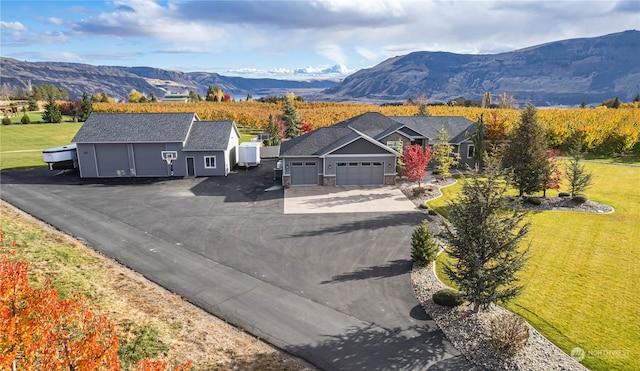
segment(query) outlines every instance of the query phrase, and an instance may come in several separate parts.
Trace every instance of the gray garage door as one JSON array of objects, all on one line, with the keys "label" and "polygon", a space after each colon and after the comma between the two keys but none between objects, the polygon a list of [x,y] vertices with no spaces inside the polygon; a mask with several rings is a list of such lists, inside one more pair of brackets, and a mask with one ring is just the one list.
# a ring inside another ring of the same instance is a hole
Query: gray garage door
[{"label": "gray garage door", "polygon": [[340,162],[336,164],[336,185],[380,185],[384,184],[384,167],[382,162]]},{"label": "gray garage door", "polygon": [[318,174],[316,162],[291,162],[291,185],[317,185],[317,174]]}]

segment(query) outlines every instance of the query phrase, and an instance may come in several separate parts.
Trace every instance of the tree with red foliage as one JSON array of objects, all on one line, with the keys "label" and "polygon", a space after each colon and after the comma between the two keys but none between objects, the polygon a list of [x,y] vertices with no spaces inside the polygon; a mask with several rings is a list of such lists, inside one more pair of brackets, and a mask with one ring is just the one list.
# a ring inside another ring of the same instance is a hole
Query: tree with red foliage
[{"label": "tree with red foliage", "polygon": [[401,160],[405,167],[404,173],[411,182],[418,182],[418,187],[421,188],[421,181],[426,174],[426,169],[433,155],[429,146],[425,149],[420,145],[416,144],[405,147],[401,157]]},{"label": "tree with red foliage", "polygon": [[305,119],[302,119],[302,123],[300,128],[303,133],[307,133],[313,131],[314,129],[312,124]]},{"label": "tree with red foliage", "polygon": [[232,99],[230,94],[226,93],[228,94],[224,94],[223,100],[226,102],[231,102]]},{"label": "tree with red foliage", "polygon": [[562,182],[562,176],[563,176],[558,158],[559,151],[555,149],[548,149],[548,164],[543,170],[544,172],[541,187],[543,191],[543,197],[546,197],[546,190],[549,189],[559,190]]}]

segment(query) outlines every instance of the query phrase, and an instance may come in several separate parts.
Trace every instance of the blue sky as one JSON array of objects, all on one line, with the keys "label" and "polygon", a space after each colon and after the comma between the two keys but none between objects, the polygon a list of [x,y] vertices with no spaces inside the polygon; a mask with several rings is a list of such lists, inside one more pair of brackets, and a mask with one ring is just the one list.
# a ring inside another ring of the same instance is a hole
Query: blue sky
[{"label": "blue sky", "polygon": [[298,79],[335,77],[342,78],[359,69],[374,66],[387,58],[415,51],[445,51],[457,53],[497,53],[568,38],[590,37],[640,28],[640,1],[401,1],[349,0],[307,1],[245,1],[155,0],[66,1],[1,0],[0,5],[1,56],[30,61],[59,61],[85,63],[96,65],[147,66],[191,72],[196,71],[215,72],[230,76],[287,78]]}]

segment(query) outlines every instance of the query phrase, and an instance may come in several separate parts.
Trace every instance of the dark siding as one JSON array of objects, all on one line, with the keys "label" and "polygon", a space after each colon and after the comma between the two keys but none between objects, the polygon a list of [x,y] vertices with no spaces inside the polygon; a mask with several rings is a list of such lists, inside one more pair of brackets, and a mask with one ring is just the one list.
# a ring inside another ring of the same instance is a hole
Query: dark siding
[{"label": "dark siding", "polygon": [[100,143],[95,145],[97,165],[97,177],[126,177],[131,176],[129,162],[128,144],[112,143]]},{"label": "dark siding", "polygon": [[165,150],[165,145],[162,143],[135,143],[133,146],[133,156],[135,163],[135,176],[165,176],[169,175],[169,170],[166,161],[161,158],[161,152]]}]

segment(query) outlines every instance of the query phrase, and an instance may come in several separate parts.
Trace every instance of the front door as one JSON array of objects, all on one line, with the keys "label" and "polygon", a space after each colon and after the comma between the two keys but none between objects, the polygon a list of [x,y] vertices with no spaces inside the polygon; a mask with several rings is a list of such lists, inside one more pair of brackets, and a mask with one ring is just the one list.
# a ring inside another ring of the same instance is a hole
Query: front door
[{"label": "front door", "polygon": [[187,176],[195,176],[194,158],[192,157],[186,157],[187,165]]}]

